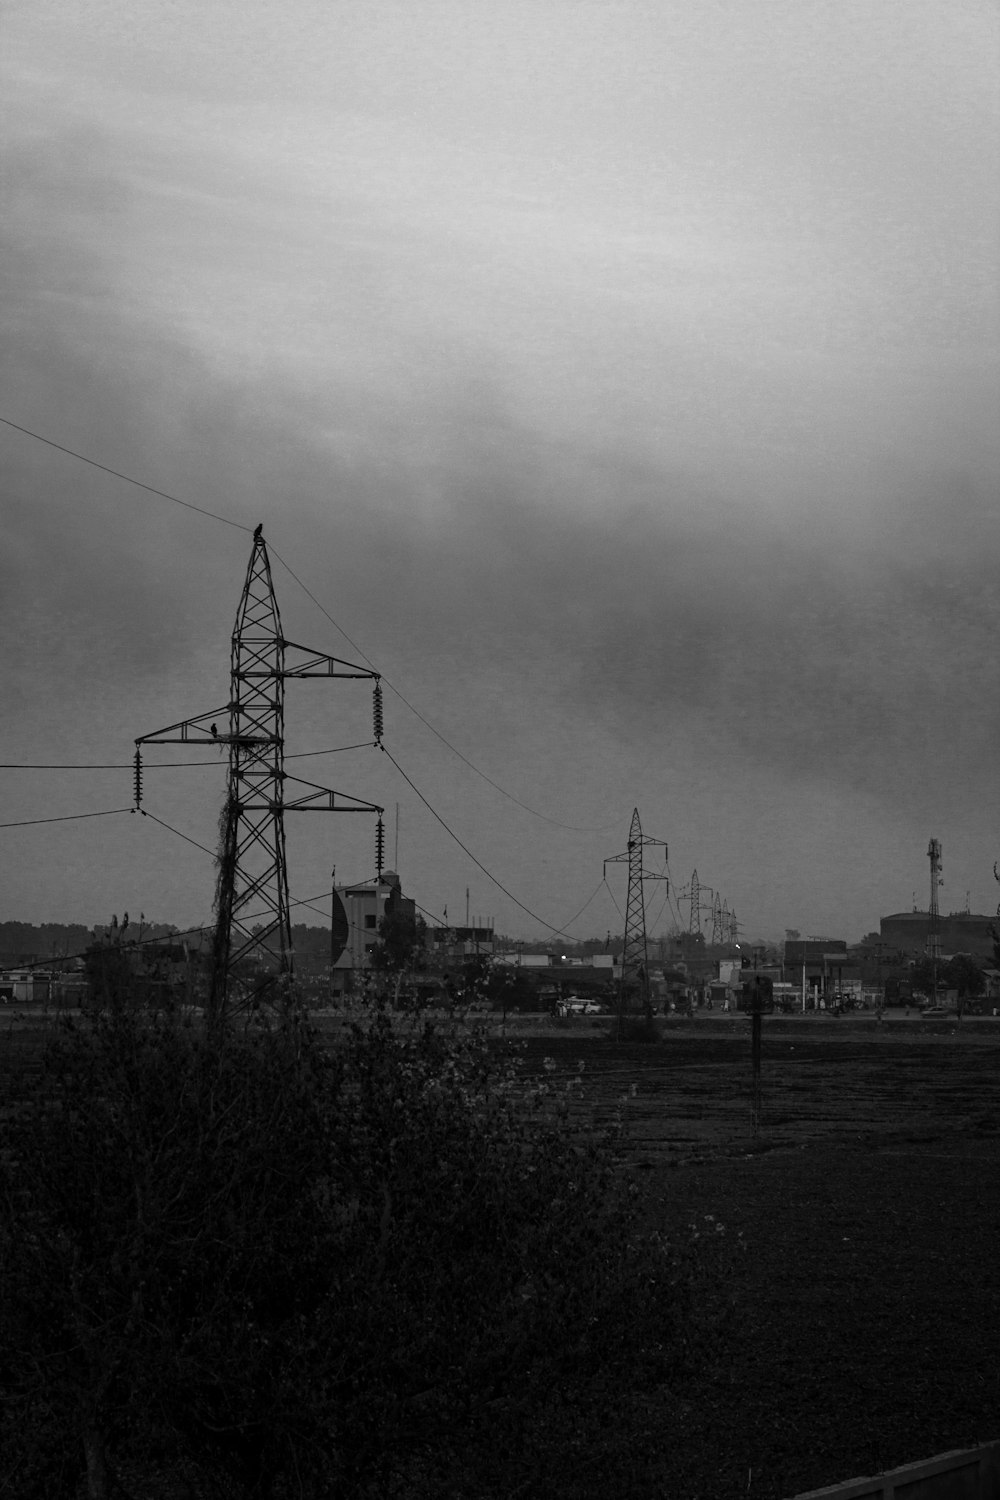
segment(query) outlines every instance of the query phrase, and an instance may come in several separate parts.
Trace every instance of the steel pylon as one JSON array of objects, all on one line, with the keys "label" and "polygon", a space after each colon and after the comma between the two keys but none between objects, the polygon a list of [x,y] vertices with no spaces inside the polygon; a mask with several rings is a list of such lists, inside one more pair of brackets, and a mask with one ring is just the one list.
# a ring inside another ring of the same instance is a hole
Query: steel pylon
[{"label": "steel pylon", "polygon": [[695,869],[692,874],[689,890],[689,933],[696,934],[701,934],[700,891],[700,884],[697,870]]},{"label": "steel pylon", "polygon": [[[381,807],[288,775],[284,768],[284,719],[285,681],[291,678],[363,678],[375,681],[373,745],[381,743],[381,692],[378,673],[284,639],[266,545],[259,525],[256,530],[231,642],[230,700],[222,707],[136,739],[136,807],[141,802],[141,745],[146,744],[215,744],[228,747],[227,793],[220,820],[210,1012],[215,1019],[224,1019],[233,1002],[257,1002],[278,992],[294,971],[284,820],[287,811],[352,811],[382,814]],[[288,783],[307,790],[288,800]]]},{"label": "steel pylon", "polygon": [[665,862],[667,846],[665,841],[643,835],[638,810],[634,808],[626,852],[605,859],[605,873],[607,863],[627,862],[629,872],[619,1010],[619,1030],[624,1014],[631,1008],[638,1008],[648,1015],[652,1013],[648,969],[644,898],[644,880],[668,880],[667,872],[651,872],[644,868],[643,850],[651,846],[663,847]]}]

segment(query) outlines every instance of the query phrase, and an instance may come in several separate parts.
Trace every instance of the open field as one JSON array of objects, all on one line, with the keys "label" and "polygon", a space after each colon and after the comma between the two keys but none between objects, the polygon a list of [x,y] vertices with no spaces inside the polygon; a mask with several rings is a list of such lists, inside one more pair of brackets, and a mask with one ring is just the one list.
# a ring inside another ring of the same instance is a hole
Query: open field
[{"label": "open field", "polygon": [[[918,1021],[879,1029],[841,1022],[781,1021],[764,1021],[761,1068],[763,1111],[757,1149],[799,1148],[824,1142],[872,1141],[884,1149],[891,1141],[929,1142],[951,1131],[971,1140],[1000,1131],[1000,1029],[987,1024],[930,1027]],[[713,1153],[749,1150],[751,1069],[749,1023],[743,1020],[713,1028],[698,1023],[666,1030],[660,1043],[617,1044],[606,1040],[607,1021],[602,1025],[520,1038],[527,1073],[546,1078],[557,1095],[569,1093],[575,1112],[587,1111],[603,1122],[623,1109],[628,1122],[629,1154],[633,1160],[661,1164]]]},{"label": "open field", "polygon": [[575,1077],[576,1109],[611,1119],[624,1096],[629,1142],[625,1157],[645,1198],[650,1222],[665,1227],[713,1215],[748,1246],[731,1274],[732,1315],[701,1371],[665,1398],[662,1429],[671,1431],[668,1493],[703,1500],[788,1496],[824,1484],[1000,1436],[1000,1032],[952,1026],[922,1033],[918,1023],[882,1029],[801,1023],[763,1029],[763,1124],[756,1144],[750,1139],[750,1030],[673,1029],[660,1044],[619,1047],[579,1035],[546,1036],[527,1043],[526,1065],[560,1091]]}]

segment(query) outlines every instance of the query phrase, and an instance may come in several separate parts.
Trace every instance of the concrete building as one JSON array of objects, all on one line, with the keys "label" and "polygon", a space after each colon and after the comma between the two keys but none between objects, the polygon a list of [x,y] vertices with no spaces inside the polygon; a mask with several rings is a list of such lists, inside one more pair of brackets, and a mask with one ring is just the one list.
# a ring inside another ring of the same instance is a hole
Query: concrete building
[{"label": "concrete building", "polygon": [[8,1003],[45,1003],[51,999],[57,975],[49,971],[30,968],[19,968],[0,973],[0,1001]]},{"label": "concrete building", "polygon": [[427,938],[429,956],[450,966],[475,957],[495,957],[495,931],[491,926],[441,927],[429,928]]},{"label": "concrete building", "polygon": [[[399,876],[394,871],[385,871],[378,879],[349,886],[337,887],[332,939],[334,948],[340,943],[340,952],[332,964],[331,995],[335,1000],[350,992],[370,969],[372,954],[380,939],[379,929],[384,917],[393,913],[415,920],[417,916],[416,902],[402,894]],[[424,934],[424,953],[414,969],[418,986],[429,991],[441,987],[441,976],[462,969],[470,959],[494,957],[495,935],[492,926],[458,927],[427,927]]]},{"label": "concrete building", "polygon": [[414,918],[416,909],[414,901],[403,897],[399,877],[395,872],[387,871],[373,881],[335,888],[336,899],[333,926],[333,942],[342,944],[340,952],[334,962],[331,987],[334,997],[349,991],[359,975],[370,968],[372,952],[379,940],[379,925],[387,911],[396,911]]}]

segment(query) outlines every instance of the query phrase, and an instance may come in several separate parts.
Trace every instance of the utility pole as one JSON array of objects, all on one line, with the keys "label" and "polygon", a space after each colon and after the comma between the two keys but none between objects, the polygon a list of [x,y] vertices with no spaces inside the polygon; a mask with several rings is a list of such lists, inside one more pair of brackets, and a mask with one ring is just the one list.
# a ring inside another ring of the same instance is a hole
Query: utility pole
[{"label": "utility pole", "polygon": [[621,1040],[623,1017],[631,996],[635,995],[645,1016],[651,1019],[652,1013],[649,990],[643,884],[644,880],[668,880],[667,874],[644,870],[643,848],[654,846],[664,848],[664,863],[667,857],[667,845],[665,841],[643,835],[637,809],[633,813],[626,852],[609,858],[604,862],[605,876],[607,863],[628,862],[629,876],[618,1019],[618,1039]]},{"label": "utility pole", "polygon": [[761,1075],[761,1042],[763,999],[761,991],[760,978],[757,972],[758,962],[758,950],[754,947],[753,958],[753,975],[751,995],[751,1050],[752,1072],[751,1099],[751,1135],[755,1141],[758,1137],[761,1120],[762,1102]]},{"label": "utility pole", "polygon": [[[141,745],[149,744],[221,745],[228,749],[227,795],[221,817],[209,1016],[214,1024],[224,1025],[237,991],[239,1008],[253,1007],[286,987],[294,972],[283,814],[292,811],[333,811],[378,813],[377,861],[381,869],[382,808],[289,775],[284,771],[284,687],[287,679],[338,678],[374,680],[373,745],[381,746],[382,709],[379,673],[284,639],[261,525],[254,532],[252,549],[231,642],[230,699],[221,707],[135,739],[135,804],[141,812]],[[304,789],[288,800],[288,783]]]}]

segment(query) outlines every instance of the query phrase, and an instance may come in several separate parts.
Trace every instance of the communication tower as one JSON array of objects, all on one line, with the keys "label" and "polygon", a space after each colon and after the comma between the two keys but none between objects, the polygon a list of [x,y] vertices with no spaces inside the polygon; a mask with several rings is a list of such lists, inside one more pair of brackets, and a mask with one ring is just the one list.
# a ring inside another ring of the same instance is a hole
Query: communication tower
[{"label": "communication tower", "polygon": [[[230,1009],[272,998],[293,973],[293,964],[284,823],[285,812],[332,811],[377,813],[377,863],[381,871],[384,834],[380,807],[287,774],[284,768],[284,694],[287,679],[338,678],[374,680],[373,745],[381,744],[382,709],[379,673],[284,639],[266,546],[260,525],[256,531],[232,637],[230,701],[220,707],[135,739],[135,804],[139,809],[142,795],[142,744],[220,745],[228,748],[227,792],[220,821],[213,958],[209,1015],[222,1023]],[[287,795],[290,782],[298,792],[290,800]]]},{"label": "communication tower", "polygon": [[619,1030],[622,1016],[630,1004],[636,1004],[649,1016],[652,1011],[649,985],[643,884],[645,880],[669,881],[666,871],[659,873],[644,869],[643,849],[654,846],[664,848],[664,863],[667,857],[667,845],[665,841],[643,835],[637,809],[634,808],[626,852],[604,860],[605,874],[607,863],[628,862],[629,873],[620,997]]}]

